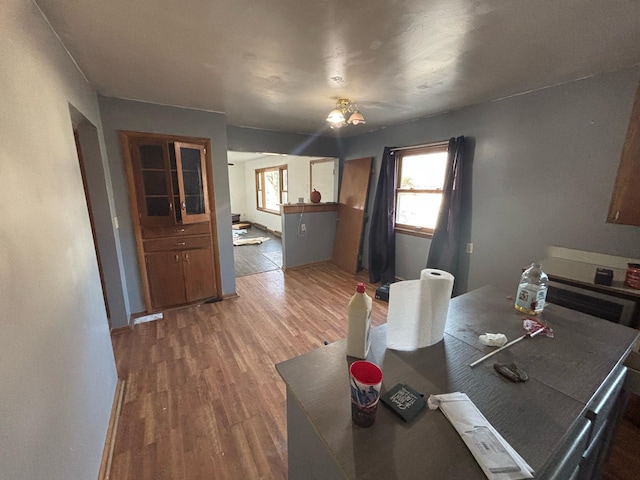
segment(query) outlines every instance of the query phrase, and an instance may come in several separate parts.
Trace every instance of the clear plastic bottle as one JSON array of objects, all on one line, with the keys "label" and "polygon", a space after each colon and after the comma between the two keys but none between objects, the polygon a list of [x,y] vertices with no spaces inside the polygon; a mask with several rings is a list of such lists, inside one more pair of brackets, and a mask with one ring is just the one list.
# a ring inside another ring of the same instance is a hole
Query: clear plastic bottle
[{"label": "clear plastic bottle", "polygon": [[347,355],[358,358],[363,359],[367,357],[370,346],[370,331],[372,304],[372,299],[365,293],[365,283],[358,283],[356,287],[356,292],[352,297],[348,305],[348,316]]},{"label": "clear plastic bottle", "polygon": [[515,303],[515,309],[523,313],[531,315],[538,315],[543,311],[545,304],[548,285],[548,276],[542,271],[540,263],[532,263],[530,267],[523,272],[518,288]]}]

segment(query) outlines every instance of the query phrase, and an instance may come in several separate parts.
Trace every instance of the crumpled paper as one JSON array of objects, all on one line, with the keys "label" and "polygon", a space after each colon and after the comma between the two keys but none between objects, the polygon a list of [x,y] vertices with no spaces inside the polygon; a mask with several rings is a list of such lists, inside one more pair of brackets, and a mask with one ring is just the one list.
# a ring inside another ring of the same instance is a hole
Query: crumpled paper
[{"label": "crumpled paper", "polygon": [[495,334],[491,333],[485,333],[487,334],[479,335],[479,339],[482,344],[488,346],[494,346],[501,347],[507,343],[507,339],[506,335],[499,333]]}]

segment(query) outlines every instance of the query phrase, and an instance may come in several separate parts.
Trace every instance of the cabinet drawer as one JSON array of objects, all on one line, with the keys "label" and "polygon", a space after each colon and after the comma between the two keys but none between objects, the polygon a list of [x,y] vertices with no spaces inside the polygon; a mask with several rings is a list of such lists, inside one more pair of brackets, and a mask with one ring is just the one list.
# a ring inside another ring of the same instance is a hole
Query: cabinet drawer
[{"label": "cabinet drawer", "polygon": [[590,403],[586,415],[587,418],[592,421],[592,426],[589,441],[590,445],[596,433],[607,420],[614,406],[622,388],[625,379],[626,367],[622,366],[612,372],[609,377],[600,388]]},{"label": "cabinet drawer", "polygon": [[173,237],[152,239],[144,241],[144,248],[145,252],[152,252],[172,250],[181,250],[201,248],[207,248],[211,246],[210,236],[200,235],[202,236],[178,237]]},{"label": "cabinet drawer", "polygon": [[586,448],[591,426],[591,422],[585,418],[581,418],[569,436],[564,445],[560,447],[552,459],[535,478],[564,480],[570,478],[575,474]]},{"label": "cabinet drawer", "polygon": [[142,227],[142,237],[145,239],[189,235],[195,235],[210,234],[210,226],[209,222],[200,222],[202,223],[185,224],[172,226]]}]

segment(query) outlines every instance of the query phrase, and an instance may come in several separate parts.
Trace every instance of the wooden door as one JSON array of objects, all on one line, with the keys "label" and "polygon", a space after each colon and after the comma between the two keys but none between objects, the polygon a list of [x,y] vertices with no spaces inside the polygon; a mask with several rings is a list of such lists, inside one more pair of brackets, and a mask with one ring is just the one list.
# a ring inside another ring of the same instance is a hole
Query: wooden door
[{"label": "wooden door", "polygon": [[624,144],[608,215],[607,222],[620,224],[640,226],[640,189],[636,187],[640,182],[640,86],[639,84],[635,98]]},{"label": "wooden door", "polygon": [[146,226],[153,226],[172,225],[176,223],[173,202],[173,190],[167,146],[167,142],[157,139],[140,139],[130,143],[134,182],[132,186],[135,192],[137,201],[137,209],[140,224]]},{"label": "wooden door", "polygon": [[176,166],[172,166],[172,173],[177,179],[179,192],[174,191],[174,195],[179,194],[177,204],[179,208],[176,212],[178,223],[191,223],[209,221],[209,206],[207,192],[207,183],[205,153],[205,146],[180,142],[174,142]]},{"label": "wooden door", "polygon": [[215,297],[216,293],[212,255],[211,250],[207,248],[184,251],[182,255],[183,262],[185,293],[186,291],[186,301],[189,302]]},{"label": "wooden door", "polygon": [[165,252],[155,252],[146,254],[147,275],[149,280],[149,284],[151,303],[154,310],[186,303],[183,270],[182,252],[178,251],[167,251]]},{"label": "wooden door", "polygon": [[338,210],[338,218],[333,253],[333,263],[345,271],[356,274],[361,267],[361,252],[372,165],[372,157],[345,161],[341,182]]}]

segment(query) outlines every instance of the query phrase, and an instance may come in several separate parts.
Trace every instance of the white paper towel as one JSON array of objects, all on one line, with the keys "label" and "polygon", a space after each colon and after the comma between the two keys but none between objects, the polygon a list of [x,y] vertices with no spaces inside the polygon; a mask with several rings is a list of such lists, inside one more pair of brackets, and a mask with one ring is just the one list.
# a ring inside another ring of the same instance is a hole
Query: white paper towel
[{"label": "white paper towel", "polygon": [[414,280],[397,282],[390,285],[387,325],[387,348],[399,350],[413,350],[435,344],[443,339],[449,304],[454,282],[454,276],[445,271],[433,269],[425,269],[421,271],[420,280]]}]

